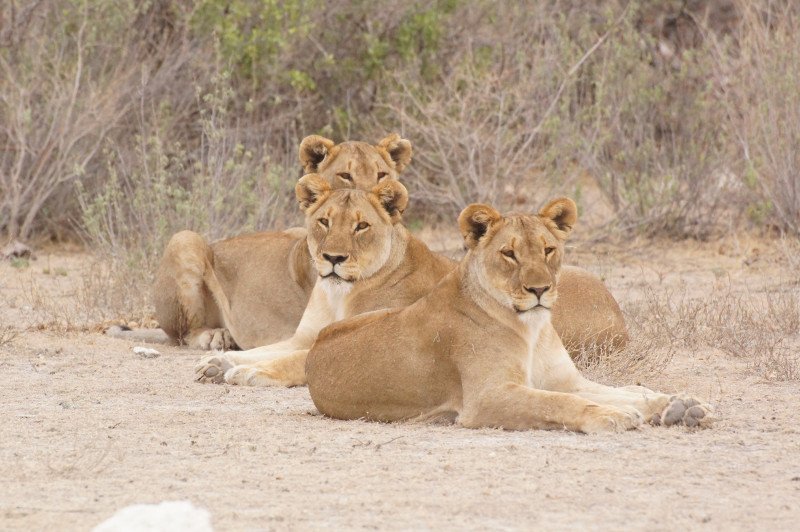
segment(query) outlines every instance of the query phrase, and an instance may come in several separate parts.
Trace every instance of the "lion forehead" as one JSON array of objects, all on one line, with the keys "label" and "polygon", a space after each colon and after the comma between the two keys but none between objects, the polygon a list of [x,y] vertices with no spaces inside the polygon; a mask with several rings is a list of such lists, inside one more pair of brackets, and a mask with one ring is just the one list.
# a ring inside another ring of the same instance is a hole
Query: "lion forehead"
[{"label": "lion forehead", "polygon": [[497,239],[503,242],[513,242],[516,249],[541,249],[551,244],[557,244],[557,238],[546,225],[538,216],[524,215],[510,215],[506,217],[504,225],[493,235],[493,239]]},{"label": "lion forehead", "polygon": [[372,224],[391,225],[390,220],[381,210],[369,193],[356,189],[342,189],[335,192],[321,204],[317,212],[323,213],[325,217],[340,222],[344,220],[356,221],[367,220]]},{"label": "lion forehead", "polygon": [[383,170],[388,171],[393,169],[387,160],[388,154],[384,155],[378,148],[365,142],[353,141],[348,141],[334,147],[331,151],[329,155],[321,166],[321,171],[328,169],[335,168],[341,171],[357,172],[358,171],[370,172]]}]

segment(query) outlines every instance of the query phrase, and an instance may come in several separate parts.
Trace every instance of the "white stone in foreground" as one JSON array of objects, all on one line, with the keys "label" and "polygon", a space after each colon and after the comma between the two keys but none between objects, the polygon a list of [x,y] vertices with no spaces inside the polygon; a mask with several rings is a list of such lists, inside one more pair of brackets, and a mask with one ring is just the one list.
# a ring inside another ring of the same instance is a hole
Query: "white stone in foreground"
[{"label": "white stone in foreground", "polygon": [[142,358],[156,358],[160,356],[160,352],[154,349],[138,346],[132,348],[133,352]]},{"label": "white stone in foreground", "polygon": [[190,501],[168,501],[158,504],[142,504],[132,505],[119,510],[110,518],[95,527],[92,532],[213,532],[210,513],[206,510],[195,506]]}]

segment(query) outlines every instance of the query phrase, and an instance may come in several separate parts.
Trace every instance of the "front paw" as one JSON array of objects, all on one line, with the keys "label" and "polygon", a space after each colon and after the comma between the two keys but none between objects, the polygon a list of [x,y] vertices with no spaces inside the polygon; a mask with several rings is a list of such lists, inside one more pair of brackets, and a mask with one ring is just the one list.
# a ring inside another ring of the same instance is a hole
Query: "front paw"
[{"label": "front paw", "polygon": [[195,368],[195,377],[197,382],[218,384],[224,382],[224,374],[235,365],[225,355],[221,353],[204,358]]},{"label": "front paw", "polygon": [[224,382],[228,384],[243,386],[250,386],[252,385],[251,381],[256,369],[249,365],[237,365],[231,367],[224,372]]},{"label": "front paw", "polygon": [[706,428],[712,424],[711,408],[707,405],[694,398],[682,396],[671,396],[668,405],[661,412],[653,415],[650,421],[651,424],[668,426],[679,425],[684,425],[691,428],[695,427]]},{"label": "front paw", "polygon": [[610,432],[619,432],[634,429],[641,425],[643,421],[641,414],[634,408],[630,407],[618,407],[603,405],[596,405],[592,404],[587,406],[583,416],[584,418],[579,427],[579,431],[587,433]]}]

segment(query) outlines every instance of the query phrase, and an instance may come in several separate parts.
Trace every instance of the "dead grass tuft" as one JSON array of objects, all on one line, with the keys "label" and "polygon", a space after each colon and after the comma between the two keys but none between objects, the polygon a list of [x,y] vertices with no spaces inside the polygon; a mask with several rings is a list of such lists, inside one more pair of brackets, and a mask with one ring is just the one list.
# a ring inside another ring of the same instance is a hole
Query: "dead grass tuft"
[{"label": "dead grass tuft", "polygon": [[79,281],[57,278],[51,279],[48,287],[34,277],[25,282],[22,292],[26,302],[34,312],[33,328],[58,332],[104,330],[109,324],[123,324],[136,327],[141,326],[149,327],[154,324],[150,287],[153,283],[149,272],[131,267],[122,268],[110,261],[94,260],[79,274]]},{"label": "dead grass tuft", "polygon": [[587,349],[576,358],[576,363],[591,375],[616,380],[646,379],[657,375],[670,361],[676,350],[685,349],[694,354],[716,350],[726,355],[745,360],[751,371],[767,381],[800,380],[800,294],[795,286],[749,292],[735,287],[729,284],[712,288],[708,293],[694,293],[685,289],[666,288],[659,285],[650,285],[645,288],[644,297],[624,308],[632,341],[625,349],[615,353]]},{"label": "dead grass tuft", "polygon": [[18,336],[19,335],[19,331],[11,327],[5,326],[7,327],[0,328],[0,348],[1,348],[7,345],[11,345]]}]

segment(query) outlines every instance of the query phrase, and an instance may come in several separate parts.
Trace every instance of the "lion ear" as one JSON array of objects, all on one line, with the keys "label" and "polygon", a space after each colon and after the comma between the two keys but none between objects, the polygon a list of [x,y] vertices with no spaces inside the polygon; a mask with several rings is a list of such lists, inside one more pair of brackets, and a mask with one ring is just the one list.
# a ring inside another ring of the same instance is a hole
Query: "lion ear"
[{"label": "lion ear", "polygon": [[378,147],[386,150],[395,165],[395,168],[398,173],[402,172],[410,162],[412,157],[412,146],[410,141],[402,138],[396,133],[392,133],[383,139],[378,143]]},{"label": "lion ear", "polygon": [[387,180],[374,187],[371,191],[378,199],[381,205],[389,215],[393,223],[399,222],[402,214],[406,208],[409,200],[407,190],[400,182],[393,180]]},{"label": "lion ear", "polygon": [[301,209],[307,212],[327,197],[331,190],[330,184],[320,174],[307,174],[300,179],[295,188],[296,197]]},{"label": "lion ear", "polygon": [[502,217],[499,212],[489,205],[481,204],[471,204],[464,209],[459,216],[458,223],[466,245],[470,249],[474,249],[486,234],[491,226],[500,221]]},{"label": "lion ear", "polygon": [[553,222],[556,228],[555,235],[562,239],[566,239],[577,220],[577,207],[574,201],[565,197],[553,200],[546,204],[539,212],[539,216]]},{"label": "lion ear", "polygon": [[304,138],[301,143],[299,149],[299,160],[306,173],[318,172],[320,164],[335,144],[332,140],[316,135],[311,135]]}]

